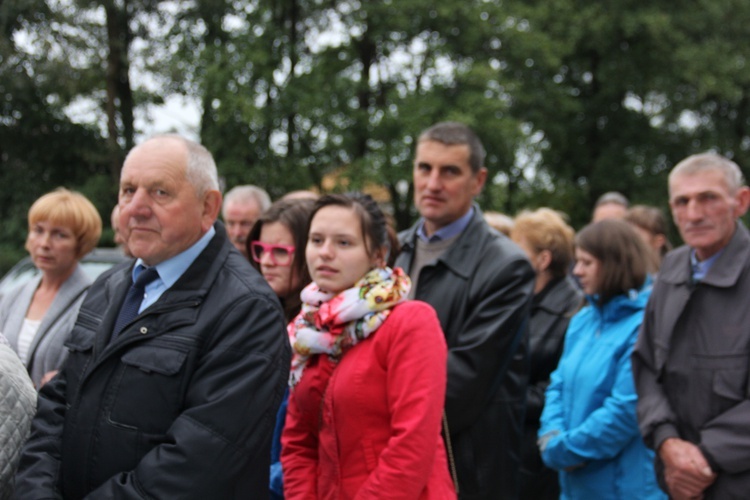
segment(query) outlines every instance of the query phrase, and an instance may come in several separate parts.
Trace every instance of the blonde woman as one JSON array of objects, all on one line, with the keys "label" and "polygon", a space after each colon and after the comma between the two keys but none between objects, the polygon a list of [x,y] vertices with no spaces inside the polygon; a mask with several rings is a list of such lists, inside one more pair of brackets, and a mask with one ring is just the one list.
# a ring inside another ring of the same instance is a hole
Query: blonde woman
[{"label": "blonde woman", "polygon": [[26,248],[35,266],[41,271],[40,275],[11,292],[4,294],[0,302],[0,332],[4,334],[26,367],[37,389],[63,364],[67,351],[63,345],[76,319],[80,305],[91,282],[79,264],[80,259],[95,247],[101,235],[102,221],[94,205],[81,194],[61,188],[39,198],[31,207],[28,214],[29,231],[26,242]]}]

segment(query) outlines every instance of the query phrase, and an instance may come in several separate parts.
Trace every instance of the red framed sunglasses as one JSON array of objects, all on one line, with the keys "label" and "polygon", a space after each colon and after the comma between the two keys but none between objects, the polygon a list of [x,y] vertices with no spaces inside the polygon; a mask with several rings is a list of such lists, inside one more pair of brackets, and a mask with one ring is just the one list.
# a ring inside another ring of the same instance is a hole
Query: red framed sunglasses
[{"label": "red framed sunglasses", "polygon": [[295,246],[283,245],[268,244],[258,241],[253,241],[251,244],[251,255],[254,261],[260,263],[264,253],[269,253],[272,263],[276,265],[283,266],[291,265],[293,256],[295,250]]}]

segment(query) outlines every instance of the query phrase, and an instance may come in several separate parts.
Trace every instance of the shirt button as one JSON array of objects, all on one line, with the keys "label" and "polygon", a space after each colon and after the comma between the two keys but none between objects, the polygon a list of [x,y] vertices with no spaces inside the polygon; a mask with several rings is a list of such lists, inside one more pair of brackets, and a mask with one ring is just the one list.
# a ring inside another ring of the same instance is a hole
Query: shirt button
[{"label": "shirt button", "polygon": [[148,328],[146,327],[141,327],[140,329],[140,333],[143,334],[147,334],[148,332]]}]

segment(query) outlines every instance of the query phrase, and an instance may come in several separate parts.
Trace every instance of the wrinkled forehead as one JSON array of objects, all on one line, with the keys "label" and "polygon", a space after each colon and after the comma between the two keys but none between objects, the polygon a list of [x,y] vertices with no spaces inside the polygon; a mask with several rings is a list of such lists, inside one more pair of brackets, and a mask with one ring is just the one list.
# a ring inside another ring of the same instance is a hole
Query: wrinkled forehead
[{"label": "wrinkled forehead", "polygon": [[188,152],[187,148],[183,142],[175,138],[167,137],[161,137],[148,140],[132,149],[128,154],[125,159],[121,173],[121,178],[127,169],[131,171],[133,167],[148,168],[170,166],[185,173],[187,166]]},{"label": "wrinkled forehead", "polygon": [[717,169],[686,173],[680,173],[669,177],[669,196],[671,200],[677,197],[691,197],[707,193],[716,193],[727,196],[733,196],[734,194],[730,189],[726,178],[723,172]]}]

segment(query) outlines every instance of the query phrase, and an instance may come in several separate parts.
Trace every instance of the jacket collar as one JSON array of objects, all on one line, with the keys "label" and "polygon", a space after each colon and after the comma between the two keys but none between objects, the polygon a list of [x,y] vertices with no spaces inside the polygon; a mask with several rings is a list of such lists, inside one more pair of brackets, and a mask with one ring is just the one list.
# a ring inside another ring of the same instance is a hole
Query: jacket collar
[{"label": "jacket collar", "polygon": [[[476,269],[476,263],[481,257],[480,253],[483,249],[482,240],[488,234],[495,231],[488,226],[478,205],[474,203],[474,214],[467,226],[457,239],[438,260],[453,272],[465,279],[469,279]],[[411,254],[415,251],[418,223],[407,230],[402,251]]]},{"label": "jacket collar", "polygon": [[557,279],[547,285],[547,289],[540,292],[544,294],[539,302],[534,303],[533,307],[555,315],[562,315],[576,310],[576,306],[581,307],[583,300],[583,294],[572,279],[568,276]]},{"label": "jacket collar", "polygon": [[[734,235],[722,253],[713,264],[701,283],[720,288],[734,287],[743,271],[743,267],[734,264],[738,262],[745,262],[749,260],[750,254],[750,234],[742,222],[738,220]],[[690,247],[684,245],[670,254],[677,261],[677,265],[665,267],[663,271],[659,273],[658,279],[671,284],[686,284],[692,281],[692,272],[690,262]]]},{"label": "jacket collar", "polygon": [[[164,307],[171,307],[175,304],[191,302],[197,305],[202,302],[215,279],[219,275],[218,271],[224,263],[233,246],[228,240],[223,224],[219,221],[215,221],[214,226],[216,233],[207,246],[174,285],[165,291],[159,299],[140,314],[145,315],[156,313]],[[110,306],[104,313],[102,324],[102,329],[107,332],[111,332],[121,305],[132,281],[132,268],[136,262],[133,260],[115,271],[106,284],[107,301]],[[108,334],[97,337],[97,349],[101,350],[113,345],[117,346],[132,341],[120,335],[117,341],[110,343]]]},{"label": "jacket collar", "polygon": [[590,306],[601,315],[601,317],[608,321],[615,321],[632,314],[635,312],[644,310],[653,289],[653,279],[648,275],[643,285],[639,290],[632,289],[626,294],[617,295],[601,306],[597,302],[598,296],[593,296],[587,295],[586,298]]}]

